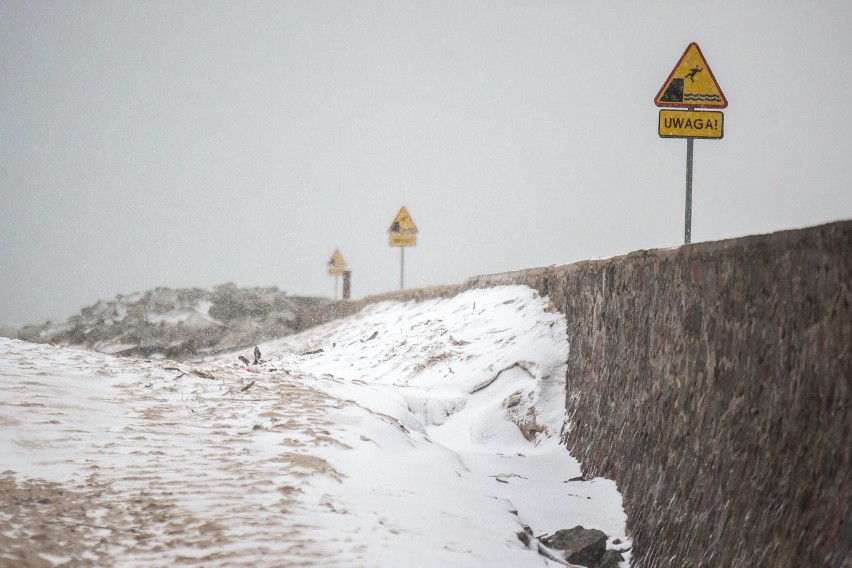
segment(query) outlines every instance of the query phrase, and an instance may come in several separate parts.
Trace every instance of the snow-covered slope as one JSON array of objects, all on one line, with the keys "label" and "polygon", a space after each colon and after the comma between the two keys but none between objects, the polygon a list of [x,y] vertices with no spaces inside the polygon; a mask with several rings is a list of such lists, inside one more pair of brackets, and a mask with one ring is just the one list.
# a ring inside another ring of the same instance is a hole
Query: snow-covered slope
[{"label": "snow-covered slope", "polygon": [[355,316],[260,346],[263,363],[246,366],[232,354],[192,364],[122,359],[91,352],[0,339],[0,491],[0,550],[0,561],[28,565],[91,562],[95,565],[152,566],[183,564],[211,566],[557,566],[561,562],[539,555],[537,541],[521,542],[519,532],[538,536],[579,525],[596,528],[625,544],[625,516],[614,483],[605,479],[577,480],[581,469],[558,442],[564,411],[565,321],[528,287],[505,287],[467,292],[453,298],[422,302],[374,304]]},{"label": "snow-covered slope", "polygon": [[299,315],[304,309],[331,301],[321,298],[291,296],[276,288],[241,288],[229,283],[208,290],[197,288],[180,289],[160,288],[127,296],[121,295],[109,302],[103,301],[82,309],[80,313],[62,322],[27,326],[11,335],[28,341],[86,348],[109,354],[160,359],[189,359],[249,346],[295,332]]}]

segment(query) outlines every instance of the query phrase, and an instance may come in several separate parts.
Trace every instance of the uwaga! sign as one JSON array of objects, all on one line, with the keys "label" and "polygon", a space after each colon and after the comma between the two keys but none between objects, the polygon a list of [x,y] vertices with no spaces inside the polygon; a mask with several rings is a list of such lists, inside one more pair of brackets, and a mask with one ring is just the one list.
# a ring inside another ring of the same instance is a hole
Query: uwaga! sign
[{"label": "uwaga! sign", "polygon": [[687,48],[663,85],[655,100],[657,107],[719,108],[727,108],[727,101],[697,44],[693,41]]},{"label": "uwaga! sign", "polygon": [[411,217],[407,209],[403,206],[397,214],[388,230],[389,242],[389,247],[411,247],[416,246],[418,230]]},{"label": "uwaga! sign", "polygon": [[339,249],[336,249],[327,264],[328,275],[336,276],[343,274],[347,271],[347,264]]},{"label": "uwaga! sign", "polygon": [[696,108],[710,108],[719,109],[727,107],[727,101],[698,45],[693,42],[688,47],[662,86],[655,99],[655,104],[659,107],[685,107],[689,110],[661,110],[659,114],[659,136],[666,138],[688,138],[721,139],[723,135],[723,125],[724,117],[722,112],[704,112],[692,110]]},{"label": "uwaga! sign", "polygon": [[418,229],[410,215],[406,207],[402,206],[388,230],[389,240],[389,247],[400,247],[400,289],[404,289],[404,255],[405,247],[412,247],[416,246],[417,242]]},{"label": "uwaga! sign", "polygon": [[721,139],[723,135],[723,112],[714,110],[708,111],[696,111],[695,108],[721,109],[726,108],[728,103],[697,43],[693,42],[687,48],[655,97],[655,104],[659,107],[681,107],[674,109],[663,109],[659,110],[658,130],[659,136],[665,138],[686,138],[686,193],[684,235],[684,244],[691,243],[693,145],[694,139]]},{"label": "uwaga! sign", "polygon": [[681,138],[685,137],[719,139],[723,138],[723,113],[719,111],[688,111],[661,109],[659,115],[659,126],[658,131],[660,136],[666,138]]}]

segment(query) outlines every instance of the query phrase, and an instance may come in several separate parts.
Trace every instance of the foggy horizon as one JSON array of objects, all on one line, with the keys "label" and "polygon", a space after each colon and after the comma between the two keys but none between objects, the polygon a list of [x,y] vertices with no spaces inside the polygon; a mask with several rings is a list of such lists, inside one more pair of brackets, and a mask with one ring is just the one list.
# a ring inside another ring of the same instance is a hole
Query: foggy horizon
[{"label": "foggy horizon", "polygon": [[852,107],[845,102],[852,87],[852,4],[843,1],[734,3],[658,2],[649,4],[556,2],[450,3],[382,2],[25,2],[0,0],[0,251],[0,323],[16,325],[66,319],[85,306],[157,287],[275,286],[291,295],[332,297],[336,286],[325,265],[338,248],[352,271],[354,299],[399,288],[400,249],[388,247],[387,229],[400,207],[406,206],[419,230],[417,246],[404,251],[406,288],[459,282],[473,276],[682,245],[686,141],[659,138],[654,98],[689,43],[697,41],[728,101],[722,140],[695,140],[692,223],[692,243],[807,227],[852,218]]}]

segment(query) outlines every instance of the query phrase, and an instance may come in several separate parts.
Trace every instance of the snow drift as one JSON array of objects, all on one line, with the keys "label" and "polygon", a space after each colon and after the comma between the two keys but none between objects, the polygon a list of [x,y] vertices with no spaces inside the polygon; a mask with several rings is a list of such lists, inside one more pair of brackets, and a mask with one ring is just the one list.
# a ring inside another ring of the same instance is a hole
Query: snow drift
[{"label": "snow drift", "polygon": [[115,358],[98,353],[0,339],[0,493],[0,560],[25,565],[80,563],[150,566],[179,564],[281,566],[557,566],[565,563],[541,547],[538,537],[578,525],[604,530],[612,547],[629,548],[620,496],[611,480],[580,480],[580,467],[558,442],[564,416],[566,339],[564,318],[527,287],[503,287],[465,292],[453,298],[414,303],[382,302],[356,315],[260,346],[262,362],[248,367],[233,354],[190,363]]}]

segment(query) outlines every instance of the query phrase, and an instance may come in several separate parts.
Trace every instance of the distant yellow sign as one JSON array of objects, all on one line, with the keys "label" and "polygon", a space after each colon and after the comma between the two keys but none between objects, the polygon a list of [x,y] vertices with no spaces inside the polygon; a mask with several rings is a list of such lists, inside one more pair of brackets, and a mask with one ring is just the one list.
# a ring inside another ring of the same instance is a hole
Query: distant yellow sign
[{"label": "distant yellow sign", "polygon": [[409,235],[389,234],[389,247],[411,247],[416,246],[417,235]]},{"label": "distant yellow sign", "polygon": [[663,85],[655,99],[655,104],[660,107],[720,108],[727,108],[727,101],[718,84],[697,43],[693,42],[687,48]]},{"label": "distant yellow sign", "polygon": [[329,275],[336,276],[345,273],[347,269],[346,261],[338,249],[335,250],[327,265]]},{"label": "distant yellow sign", "polygon": [[659,136],[666,138],[688,138],[719,139],[723,138],[723,122],[724,116],[721,111],[698,111],[661,109],[659,113]]},{"label": "distant yellow sign", "polygon": [[394,219],[388,230],[389,238],[389,246],[394,247],[411,247],[416,246],[417,235],[419,231],[412,219],[405,206],[403,206]]}]

